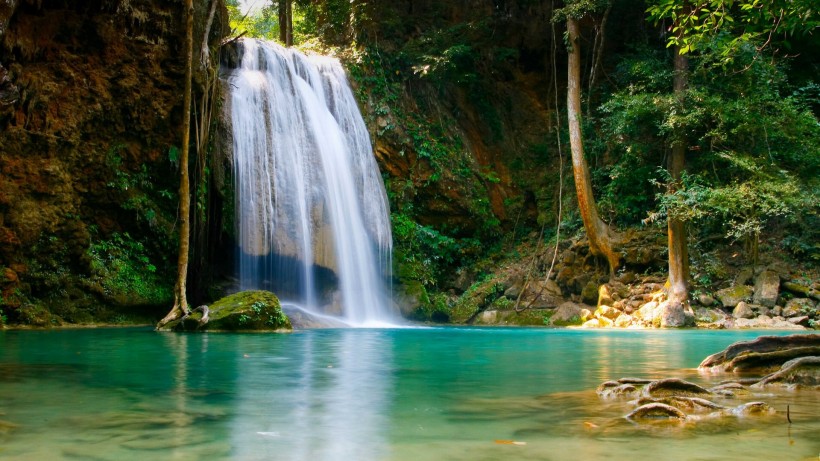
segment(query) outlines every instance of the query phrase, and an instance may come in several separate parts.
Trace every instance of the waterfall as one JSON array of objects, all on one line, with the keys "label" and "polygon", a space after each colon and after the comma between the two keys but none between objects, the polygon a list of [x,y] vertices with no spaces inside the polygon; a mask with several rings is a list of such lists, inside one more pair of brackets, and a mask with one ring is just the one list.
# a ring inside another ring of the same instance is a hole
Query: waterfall
[{"label": "waterfall", "polygon": [[235,212],[238,249],[237,270],[241,289],[270,289],[283,298],[315,311],[341,309],[340,315],[346,322],[359,326],[393,322],[391,303],[385,287],[390,274],[392,242],[386,193],[374,156],[369,135],[341,65],[335,58],[307,55],[268,42],[244,39],[238,45],[240,64],[229,76],[235,191]]}]

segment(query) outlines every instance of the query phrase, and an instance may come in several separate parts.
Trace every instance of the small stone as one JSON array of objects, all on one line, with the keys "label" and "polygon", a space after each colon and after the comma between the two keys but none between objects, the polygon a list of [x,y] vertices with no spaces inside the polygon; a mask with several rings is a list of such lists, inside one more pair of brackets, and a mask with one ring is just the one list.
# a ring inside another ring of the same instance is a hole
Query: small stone
[{"label": "small stone", "polygon": [[707,294],[702,294],[698,295],[698,303],[703,306],[707,307],[711,306],[715,303],[715,299],[711,296]]},{"label": "small stone", "polygon": [[667,300],[660,304],[657,309],[660,313],[660,326],[663,328],[679,328],[694,325],[694,316],[690,309],[687,310],[685,306],[681,303]]},{"label": "small stone", "polygon": [[754,276],[754,269],[750,267],[747,267],[738,272],[734,280],[733,285],[740,286],[749,284],[752,280]]},{"label": "small stone", "polygon": [[739,319],[750,319],[755,317],[755,314],[746,302],[741,301],[735,307],[732,314],[734,318]]},{"label": "small stone", "polygon": [[773,326],[774,322],[771,317],[770,317],[766,315],[759,315],[756,319],[760,327],[768,327]]},{"label": "small stone", "polygon": [[787,318],[805,315],[816,309],[814,303],[811,299],[805,298],[795,298],[788,301],[782,311],[782,316]]},{"label": "small stone", "polygon": [[627,314],[621,314],[616,318],[614,322],[614,326],[620,328],[625,328],[631,325],[633,320],[632,316]]},{"label": "small stone", "polygon": [[598,297],[598,285],[594,281],[590,281],[585,284],[581,292],[582,302],[589,305],[597,305]]},{"label": "small stone", "polygon": [[655,311],[659,304],[653,301],[651,301],[641,306],[636,315],[641,319],[648,321],[652,321],[655,315]]},{"label": "small stone", "polygon": [[780,277],[775,271],[766,270],[759,275],[756,280],[753,297],[754,303],[769,307],[774,307],[776,303],[779,292],[780,282]]},{"label": "small stone", "polygon": [[754,304],[749,304],[749,306],[753,311],[759,315],[765,315],[769,316],[771,312],[770,308],[766,306]]},{"label": "small stone", "polygon": [[742,301],[750,302],[753,295],[753,290],[751,287],[743,285],[735,285],[735,286],[719,290],[716,294],[717,299],[721,302],[722,306],[727,309],[733,309],[739,303]]},{"label": "small stone", "polygon": [[598,318],[601,327],[611,328],[613,325],[613,321],[608,318],[604,317],[600,317]]},{"label": "small stone", "polygon": [[598,295],[597,306],[599,307],[603,305],[607,305],[612,306],[614,302],[610,289],[608,285],[604,284],[599,287],[598,291]]},{"label": "small stone", "polygon": [[613,320],[618,317],[622,313],[613,307],[608,305],[602,305],[596,310],[595,315],[597,317],[604,317]]},{"label": "small stone", "polygon": [[596,318],[593,318],[583,323],[582,326],[584,328],[600,328],[601,326],[600,320]]},{"label": "small stone", "polygon": [[787,320],[789,322],[796,325],[808,326],[809,318],[808,316],[800,316],[796,317],[792,317]]}]

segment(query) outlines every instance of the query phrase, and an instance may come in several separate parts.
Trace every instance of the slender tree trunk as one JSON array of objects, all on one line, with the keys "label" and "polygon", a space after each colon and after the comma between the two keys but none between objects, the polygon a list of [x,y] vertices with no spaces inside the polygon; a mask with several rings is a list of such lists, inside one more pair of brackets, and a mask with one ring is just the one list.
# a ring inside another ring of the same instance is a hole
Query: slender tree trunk
[{"label": "slender tree trunk", "polygon": [[159,328],[180,317],[189,313],[186,294],[186,287],[190,233],[190,203],[188,165],[190,133],[190,110],[192,98],[193,31],[193,0],[185,0],[186,15],[185,74],[183,101],[183,111],[181,127],[182,143],[179,163],[180,167],[179,208],[180,220],[180,227],[177,280],[174,292],[174,305],[169,313],[161,320],[157,326]]},{"label": "slender tree trunk", "polygon": [[[671,216],[668,220],[668,240],[669,282],[668,299],[675,302],[686,303],[688,299],[688,281],[689,271],[687,237],[685,223]],[[683,134],[678,131],[675,135],[667,167],[671,177],[667,193],[675,193],[680,187],[681,176],[685,166],[686,143]],[[682,104],[687,83],[688,58],[681,54],[676,46],[674,62],[674,71],[673,89],[678,104]]]},{"label": "slender tree trunk", "polygon": [[280,40],[284,45],[288,47],[292,46],[293,39],[292,22],[292,0],[280,0],[279,5],[278,12],[280,32]]},{"label": "slender tree trunk", "polygon": [[600,219],[592,190],[589,169],[585,158],[581,126],[581,53],[579,37],[579,26],[577,20],[567,17],[567,27],[569,40],[567,106],[574,179],[580,212],[593,254],[603,256],[608,260],[611,276],[620,264],[620,255],[614,248],[614,242],[617,236],[610,230],[609,226]]}]

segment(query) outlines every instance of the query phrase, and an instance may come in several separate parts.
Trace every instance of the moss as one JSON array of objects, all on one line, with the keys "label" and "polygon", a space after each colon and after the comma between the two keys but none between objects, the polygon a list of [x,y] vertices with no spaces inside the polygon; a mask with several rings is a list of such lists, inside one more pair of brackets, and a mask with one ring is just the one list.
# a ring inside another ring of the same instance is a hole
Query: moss
[{"label": "moss", "polygon": [[16,312],[19,323],[40,327],[47,327],[58,326],[62,324],[62,322],[60,318],[51,314],[46,308],[39,304],[34,304],[28,303],[21,306]]},{"label": "moss", "polygon": [[553,325],[558,327],[575,326],[579,326],[583,324],[584,320],[581,316],[574,316],[568,320],[557,320],[552,323]]},{"label": "moss", "polygon": [[239,292],[220,299],[209,306],[209,322],[198,329],[198,322],[203,317],[200,311],[195,312],[187,318],[185,322],[180,321],[170,322],[163,330],[191,330],[195,329],[208,330],[247,331],[292,331],[292,326],[288,318],[281,309],[281,305],[276,295],[270,292],[260,290]]}]

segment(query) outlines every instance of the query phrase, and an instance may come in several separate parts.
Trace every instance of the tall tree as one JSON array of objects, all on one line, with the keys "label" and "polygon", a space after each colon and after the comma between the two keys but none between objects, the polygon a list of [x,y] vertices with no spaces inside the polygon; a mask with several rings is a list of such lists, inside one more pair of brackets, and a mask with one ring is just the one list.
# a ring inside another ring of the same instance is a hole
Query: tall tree
[{"label": "tall tree", "polygon": [[280,41],[288,47],[293,46],[293,30],[292,7],[292,0],[279,0],[278,10],[279,24],[279,29]]},{"label": "tall tree", "polygon": [[[770,0],[765,2],[758,0],[654,0],[647,10],[650,19],[671,21],[668,46],[675,46],[673,88],[677,104],[682,107],[688,81],[688,54],[695,50],[709,48],[720,57],[724,63],[732,60],[743,44],[753,44],[758,52],[771,45],[774,37],[779,34],[788,35],[811,31],[820,25],[816,10],[815,0]],[[688,298],[689,261],[685,223],[678,217],[670,215],[668,219],[669,283],[668,300],[685,304]],[[668,165],[670,180],[666,193],[675,194],[681,186],[681,178],[685,163],[686,141],[682,130],[679,126],[674,133]]]},{"label": "tall tree", "polygon": [[183,112],[181,124],[181,149],[179,161],[180,169],[179,205],[180,225],[177,280],[174,291],[174,305],[168,314],[158,323],[157,328],[161,328],[168,323],[189,313],[186,292],[190,234],[190,200],[188,167],[190,132],[190,111],[192,100],[193,33],[193,0],[185,0],[186,20],[185,63],[184,91],[183,96]]},{"label": "tall tree", "polygon": [[[689,269],[687,236],[685,222],[678,217],[671,215],[667,219],[668,249],[668,276],[669,286],[667,299],[673,302],[686,304],[688,300],[688,287]],[[685,165],[686,141],[682,128],[676,128],[668,162],[668,170],[670,177],[667,192],[672,195],[679,189],[682,175]],[[675,46],[673,89],[676,98],[676,102],[679,106],[683,105],[687,85],[688,59],[681,51],[681,47]]]},{"label": "tall tree", "polygon": [[592,253],[607,258],[610,270],[610,274],[614,274],[616,269],[620,264],[620,254],[614,249],[618,237],[600,217],[592,190],[589,168],[585,158],[581,122],[581,49],[578,17],[571,12],[567,12],[566,17],[568,44],[569,48],[568,54],[567,110],[569,129],[574,179],[579,209],[589,241]]}]

